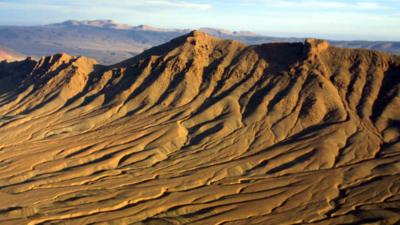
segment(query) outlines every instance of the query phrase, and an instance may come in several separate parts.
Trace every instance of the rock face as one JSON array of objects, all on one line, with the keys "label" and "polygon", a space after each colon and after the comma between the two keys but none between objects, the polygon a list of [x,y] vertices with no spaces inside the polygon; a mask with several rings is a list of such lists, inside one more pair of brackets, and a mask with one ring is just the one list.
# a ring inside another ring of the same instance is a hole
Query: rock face
[{"label": "rock face", "polygon": [[345,224],[373,223],[392,224],[400,221],[400,61],[399,57],[371,51],[342,49],[329,46],[326,42],[310,39],[304,43],[283,43],[248,46],[238,42],[223,40],[196,31],[149,50],[140,55],[112,66],[100,66],[92,59],[61,54],[43,58],[36,62],[28,59],[20,62],[0,64],[0,223],[5,224],[244,224]]}]

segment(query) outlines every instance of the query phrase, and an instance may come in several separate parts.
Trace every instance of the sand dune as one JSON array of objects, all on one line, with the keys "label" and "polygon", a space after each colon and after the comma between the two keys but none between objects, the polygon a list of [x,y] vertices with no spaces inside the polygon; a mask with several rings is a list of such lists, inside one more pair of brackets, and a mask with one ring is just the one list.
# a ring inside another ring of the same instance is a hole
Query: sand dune
[{"label": "sand dune", "polygon": [[353,50],[330,47],[327,42],[310,39],[303,43],[285,43],[248,46],[239,42],[223,40],[196,31],[112,66],[101,66],[93,59],[62,54],[42,58],[37,62],[29,59],[20,62],[0,63],[0,224],[296,224],[394,224],[400,221],[400,128],[400,57],[366,50]]}]

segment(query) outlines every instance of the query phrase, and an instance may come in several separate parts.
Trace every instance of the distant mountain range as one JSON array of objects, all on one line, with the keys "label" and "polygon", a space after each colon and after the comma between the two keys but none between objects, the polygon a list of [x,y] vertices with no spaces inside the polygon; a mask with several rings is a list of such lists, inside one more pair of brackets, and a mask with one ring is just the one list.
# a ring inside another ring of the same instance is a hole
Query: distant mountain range
[{"label": "distant mountain range", "polygon": [[[145,25],[133,26],[125,24],[120,24],[110,20],[86,20],[82,21],[74,20],[70,20],[61,23],[36,26],[0,26],[0,45],[15,52],[28,56],[38,57],[63,52],[74,55],[85,55],[96,59],[103,64],[112,64],[136,55],[151,47],[161,44],[174,38],[190,32],[190,29],[164,29]],[[251,45],[276,42],[303,42],[305,38],[286,38],[265,36],[245,31],[233,31],[211,28],[200,28],[200,30],[219,38],[236,40]],[[363,48],[388,52],[398,54],[400,53],[400,42],[356,41],[328,41],[334,46],[350,48]]]}]

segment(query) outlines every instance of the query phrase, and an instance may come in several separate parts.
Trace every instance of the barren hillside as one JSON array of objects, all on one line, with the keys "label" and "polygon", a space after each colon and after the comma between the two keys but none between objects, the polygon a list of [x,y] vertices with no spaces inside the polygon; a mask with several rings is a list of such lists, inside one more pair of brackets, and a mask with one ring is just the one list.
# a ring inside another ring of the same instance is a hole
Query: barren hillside
[{"label": "barren hillside", "polygon": [[218,39],[201,32],[195,31],[112,66],[101,66],[93,59],[60,54],[41,58],[38,62],[31,60],[0,64],[0,224],[260,224],[394,224],[400,221],[400,59],[396,56],[365,50],[353,50],[330,47],[327,42],[310,39],[303,43],[281,43],[250,46],[234,41]]}]

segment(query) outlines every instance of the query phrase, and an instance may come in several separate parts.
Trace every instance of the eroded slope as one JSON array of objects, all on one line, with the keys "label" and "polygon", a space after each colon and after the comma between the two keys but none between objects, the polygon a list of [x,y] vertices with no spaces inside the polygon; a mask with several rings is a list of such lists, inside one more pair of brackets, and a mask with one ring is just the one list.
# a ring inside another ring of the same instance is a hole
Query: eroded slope
[{"label": "eroded slope", "polygon": [[136,57],[109,67],[100,66],[94,60],[62,54],[43,58],[38,62],[27,61],[0,65],[2,90],[0,97],[0,222],[7,224],[185,224],[293,224],[394,223],[399,221],[399,188],[400,156],[399,135],[400,105],[399,90],[400,60],[394,56],[370,51],[332,48],[325,41],[309,40],[304,43],[246,46],[238,42],[217,39],[200,32],[193,32],[161,46],[151,49]]}]

